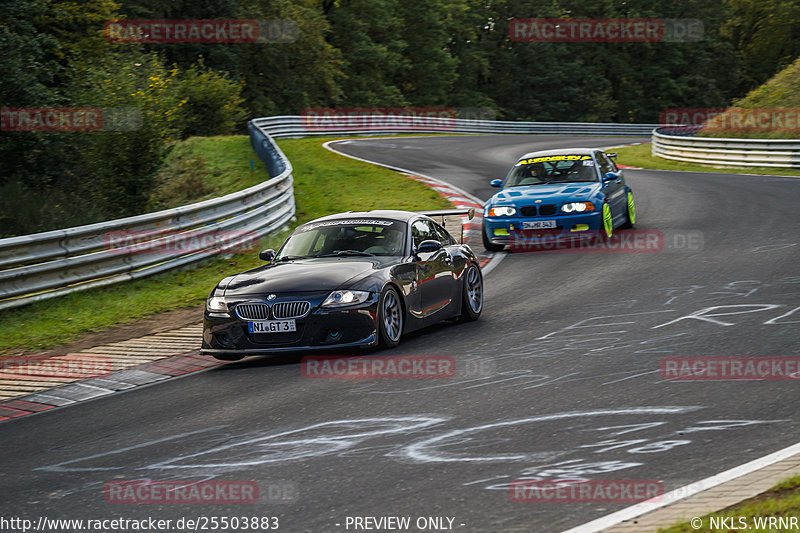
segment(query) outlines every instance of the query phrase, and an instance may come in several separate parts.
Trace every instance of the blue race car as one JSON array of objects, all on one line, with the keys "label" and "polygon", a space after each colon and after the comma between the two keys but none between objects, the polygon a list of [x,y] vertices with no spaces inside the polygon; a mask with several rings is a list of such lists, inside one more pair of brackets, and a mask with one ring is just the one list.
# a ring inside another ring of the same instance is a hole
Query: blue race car
[{"label": "blue race car", "polygon": [[512,242],[512,236],[528,240],[572,238],[590,233],[598,233],[604,238],[610,238],[616,227],[632,227],[635,221],[634,200],[632,190],[626,183],[621,171],[612,159],[617,154],[608,154],[598,149],[575,148],[527,153],[514,165],[504,180],[495,179],[489,184],[502,189],[485,202],[482,232],[484,247],[490,251],[499,251]]}]

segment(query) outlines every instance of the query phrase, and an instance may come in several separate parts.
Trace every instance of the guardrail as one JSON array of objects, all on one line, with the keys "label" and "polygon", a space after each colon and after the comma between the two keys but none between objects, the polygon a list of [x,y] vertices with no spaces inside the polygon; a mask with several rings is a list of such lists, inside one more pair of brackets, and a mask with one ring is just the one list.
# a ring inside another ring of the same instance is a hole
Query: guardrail
[{"label": "guardrail", "polygon": [[[167,254],[140,253],[143,247],[164,248],[178,240],[201,239],[211,231],[241,232],[257,239],[286,225],[295,214],[291,164],[272,138],[320,135],[360,135],[398,133],[471,133],[603,135],[649,135],[656,125],[642,124],[522,122],[457,119],[443,117],[410,117],[399,115],[330,117],[294,116],[258,118],[248,122],[252,146],[269,171],[271,179],[253,187],[215,199],[163,211],[78,227],[10,238],[0,240],[0,310],[77,291],[139,278],[187,265],[230,249],[234,245],[220,246],[215,243],[203,248],[189,251],[175,250]],[[116,232],[136,233],[136,244],[110,248],[107,235]]]},{"label": "guardrail", "polygon": [[[291,164],[271,138],[256,125],[249,124],[252,145],[267,166],[271,179],[250,188],[221,197],[177,208],[78,227],[10,238],[0,240],[0,294],[0,310],[14,307],[72,292],[139,278],[191,264],[216,254],[230,251],[241,244],[241,240],[223,243],[207,241],[212,232],[231,232],[255,239],[286,226],[295,214]],[[109,238],[115,231],[135,235],[135,244],[118,247],[109,247]],[[169,250],[164,253],[142,253],[143,248]],[[188,249],[174,243],[193,243]]]},{"label": "guardrail", "polygon": [[408,133],[471,133],[494,134],[558,134],[581,135],[644,135],[649,136],[657,124],[578,123],[493,121],[437,117],[394,115],[344,115],[340,116],[320,115],[288,115],[253,119],[254,123],[274,138],[289,137],[303,137],[317,135],[350,135]]},{"label": "guardrail", "polygon": [[766,139],[749,139],[694,137],[697,128],[656,128],[652,134],[652,155],[667,159],[720,166],[792,168],[800,168],[800,140]]}]

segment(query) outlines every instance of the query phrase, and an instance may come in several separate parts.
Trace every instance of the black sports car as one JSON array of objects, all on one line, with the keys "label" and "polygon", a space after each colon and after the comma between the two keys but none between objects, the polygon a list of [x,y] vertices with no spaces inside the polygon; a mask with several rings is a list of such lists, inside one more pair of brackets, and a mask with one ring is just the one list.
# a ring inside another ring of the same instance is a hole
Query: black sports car
[{"label": "black sports car", "polygon": [[[416,330],[445,319],[475,320],[480,316],[483,305],[483,282],[476,256],[467,245],[458,243],[441,225],[425,214],[402,211],[348,212],[319,218],[297,227],[277,252],[268,249],[259,255],[268,264],[223,279],[211,293],[207,300],[201,353],[225,360],[237,360],[249,355],[262,355],[280,352],[355,347],[396,346],[404,332]],[[431,211],[431,216],[466,215],[467,210]]]}]

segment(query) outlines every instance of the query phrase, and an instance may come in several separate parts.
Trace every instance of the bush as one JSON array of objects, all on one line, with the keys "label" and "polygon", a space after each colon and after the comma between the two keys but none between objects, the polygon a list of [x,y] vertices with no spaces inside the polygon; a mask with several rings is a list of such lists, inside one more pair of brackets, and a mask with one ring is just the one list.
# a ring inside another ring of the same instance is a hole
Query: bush
[{"label": "bush", "polygon": [[156,177],[156,187],[151,196],[148,210],[153,211],[175,207],[199,201],[198,199],[215,192],[215,188],[205,183],[209,171],[203,157],[194,154],[184,145],[178,144],[166,159]]},{"label": "bush", "polygon": [[182,74],[178,89],[178,94],[181,100],[179,118],[179,126],[182,138],[197,136],[227,135],[243,129],[247,113],[242,106],[244,100],[241,96],[242,84],[228,79],[226,74],[219,74],[205,67],[201,60],[200,64],[190,68]]}]

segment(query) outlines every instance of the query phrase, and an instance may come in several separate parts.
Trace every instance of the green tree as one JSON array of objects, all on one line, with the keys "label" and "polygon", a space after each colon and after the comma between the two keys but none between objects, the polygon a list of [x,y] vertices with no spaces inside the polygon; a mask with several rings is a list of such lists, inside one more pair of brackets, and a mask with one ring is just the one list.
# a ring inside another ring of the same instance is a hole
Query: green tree
[{"label": "green tree", "polygon": [[399,13],[404,23],[401,35],[406,44],[404,55],[407,64],[398,83],[410,104],[416,106],[440,106],[448,104],[450,92],[456,81],[458,60],[451,56],[447,46],[450,41],[446,23],[449,14],[447,0],[400,0],[399,5]]},{"label": "green tree", "polygon": [[408,60],[403,56],[406,46],[400,35],[404,24],[398,12],[399,0],[342,0],[337,2],[329,2],[324,5],[326,17],[330,25],[330,31],[327,35],[328,42],[341,52],[342,70],[345,74],[339,84],[342,95],[337,104],[343,106],[370,107],[403,106],[409,104],[397,83],[408,67]]},{"label": "green tree", "polygon": [[728,0],[733,12],[730,19],[722,28],[722,33],[737,50],[741,64],[742,74],[735,86],[736,96],[740,96],[768,80],[775,74],[787,66],[800,55],[800,4],[795,0]]},{"label": "green tree", "polygon": [[[127,19],[188,19],[192,20],[205,19],[224,19],[255,18],[242,11],[237,0],[204,0],[200,2],[193,0],[125,0],[120,8],[120,15]],[[156,52],[163,57],[166,65],[176,64],[180,69],[190,69],[201,57],[208,68],[221,72],[228,72],[231,78],[237,79],[240,65],[240,51],[237,44],[211,43],[171,43],[167,44],[144,44],[144,50]],[[126,44],[120,44],[119,47],[131,46]]]},{"label": "green tree", "polygon": [[297,24],[297,39],[292,42],[257,43],[236,45],[241,55],[240,79],[244,81],[243,95],[247,104],[248,113],[253,117],[297,113],[306,108],[317,106],[329,106],[341,99],[340,81],[343,77],[340,52],[325,39],[330,29],[319,0],[241,0],[241,13],[248,13],[248,18],[270,20],[288,20]]},{"label": "green tree", "polygon": [[183,124],[188,118],[180,111],[186,100],[181,93],[181,81],[177,67],[167,68],[158,54],[141,52],[133,47],[108,55],[85,70],[77,83],[71,89],[75,104],[117,110],[131,117],[128,127],[82,134],[85,146],[80,155],[80,160],[90,178],[91,196],[102,205],[104,212],[113,217],[141,214],[146,205],[154,183],[154,177],[169,147],[169,143],[181,137]]}]

